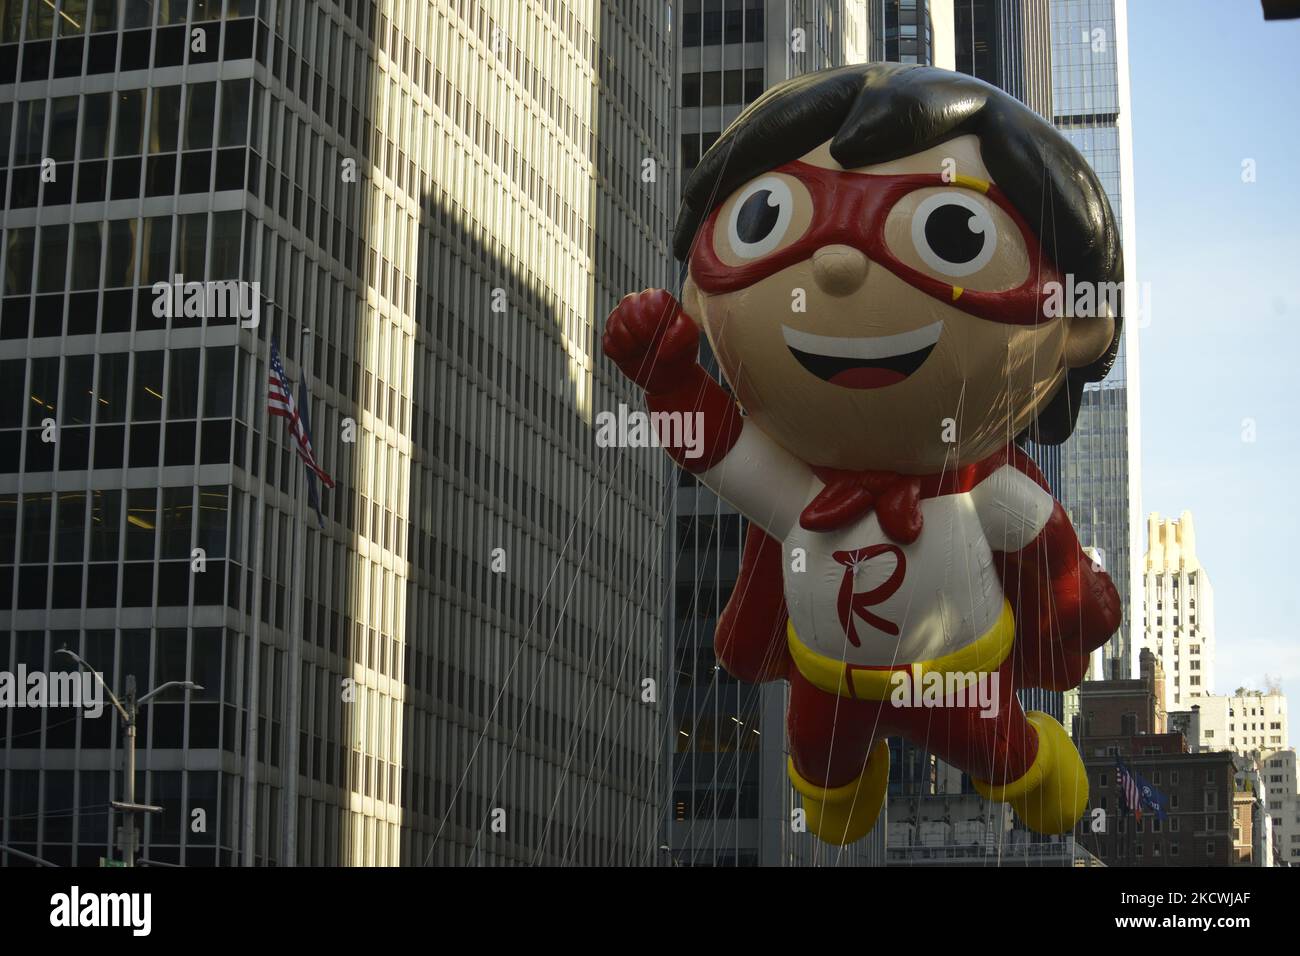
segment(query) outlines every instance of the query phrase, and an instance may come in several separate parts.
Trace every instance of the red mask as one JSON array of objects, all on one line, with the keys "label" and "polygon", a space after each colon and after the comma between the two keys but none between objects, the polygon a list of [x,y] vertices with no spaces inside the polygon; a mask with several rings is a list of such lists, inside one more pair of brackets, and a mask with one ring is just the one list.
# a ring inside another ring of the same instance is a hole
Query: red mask
[{"label": "red mask", "polygon": [[1019,229],[1031,262],[1028,277],[1020,287],[996,292],[970,290],[958,285],[960,276],[947,281],[924,273],[900,260],[889,248],[884,235],[888,214],[899,200],[918,189],[959,186],[980,181],[950,182],[940,174],[879,175],[834,171],[795,161],[773,170],[799,180],[810,193],[813,209],[811,224],[797,240],[735,267],[722,262],[715,251],[714,238],[721,206],[714,210],[706,220],[690,261],[691,275],[702,292],[713,294],[739,290],[811,257],[819,248],[837,243],[853,247],[913,287],[974,316],[1006,324],[1033,325],[1044,319],[1045,287],[1049,282],[1061,282],[1060,273],[1042,250],[1035,233],[995,184],[977,190],[1003,210]]}]

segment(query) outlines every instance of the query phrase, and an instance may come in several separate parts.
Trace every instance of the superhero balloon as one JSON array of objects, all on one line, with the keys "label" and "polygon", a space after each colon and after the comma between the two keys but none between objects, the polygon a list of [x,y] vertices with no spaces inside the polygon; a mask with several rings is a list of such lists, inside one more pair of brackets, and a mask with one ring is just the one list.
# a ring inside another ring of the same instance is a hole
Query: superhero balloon
[{"label": "superhero balloon", "polygon": [[[890,734],[907,738],[969,774],[985,797],[1010,802],[1024,823],[1042,834],[1067,832],[1086,808],[1087,782],[1079,755],[1061,724],[1045,713],[1022,711],[1016,689],[1076,687],[1092,652],[1118,629],[1121,606],[1110,578],[1085,555],[1064,512],[1022,444],[1059,444],[1072,433],[1084,383],[1103,378],[1118,348],[1122,270],[1116,223],[1098,179],[1076,150],[1049,124],[1003,92],[970,77],[923,66],[869,63],[808,74],[775,86],[742,113],[701,160],[686,184],[673,246],[689,267],[680,303],[662,289],[626,296],[608,318],[603,350],[644,391],[650,411],[702,415],[703,445],[667,447],[673,458],[750,519],[740,577],[715,633],[716,656],[730,673],[745,681],[789,680],[789,777],[801,796],[809,828],[828,843],[851,843],[873,828],[887,788]],[[703,328],[732,394],[705,373],[697,358]]]}]

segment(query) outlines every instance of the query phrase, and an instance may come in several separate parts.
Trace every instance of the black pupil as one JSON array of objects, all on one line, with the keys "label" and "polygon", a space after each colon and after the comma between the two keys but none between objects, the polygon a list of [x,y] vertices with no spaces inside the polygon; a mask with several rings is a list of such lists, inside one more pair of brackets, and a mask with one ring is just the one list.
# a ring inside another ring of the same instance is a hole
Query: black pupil
[{"label": "black pupil", "polygon": [[777,223],[780,213],[779,205],[770,205],[772,191],[764,189],[755,193],[743,203],[738,213],[736,226],[737,234],[741,241],[748,244],[758,243],[770,235]]},{"label": "black pupil", "polygon": [[978,256],[985,246],[986,236],[981,232],[975,231],[975,213],[964,206],[954,203],[946,203],[930,213],[924,228],[925,239],[934,253],[947,262],[960,264],[970,262]]}]

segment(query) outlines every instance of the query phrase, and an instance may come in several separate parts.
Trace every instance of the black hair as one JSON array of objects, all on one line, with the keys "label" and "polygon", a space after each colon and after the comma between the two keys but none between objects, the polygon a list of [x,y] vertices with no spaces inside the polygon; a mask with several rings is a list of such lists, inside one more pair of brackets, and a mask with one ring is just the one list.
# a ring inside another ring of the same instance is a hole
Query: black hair
[{"label": "black hair", "polygon": [[[919,152],[967,133],[977,136],[985,165],[996,183],[1038,236],[1042,247],[1063,274],[1073,274],[1077,283],[1121,283],[1123,276],[1120,236],[1108,199],[1094,171],[1076,149],[1053,126],[1009,94],[969,75],[918,65],[873,63],[851,65],[797,76],[772,87],[741,113],[704,155],[686,183],[673,237],[675,257],[686,261],[700,223],[733,191],[754,177],[798,158],[829,139],[831,156],[845,168],[883,163]],[[1103,355],[1088,366],[1070,370],[1064,383],[1024,436],[1043,444],[1061,444],[1073,432],[1084,384],[1101,380],[1113,365],[1120,342],[1123,302],[1118,303],[1113,338]]]}]

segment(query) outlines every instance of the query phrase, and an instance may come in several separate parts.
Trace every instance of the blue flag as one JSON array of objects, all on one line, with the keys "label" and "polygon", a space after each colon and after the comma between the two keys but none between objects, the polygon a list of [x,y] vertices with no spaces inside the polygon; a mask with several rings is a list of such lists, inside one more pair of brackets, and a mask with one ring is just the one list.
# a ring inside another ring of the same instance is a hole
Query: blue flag
[{"label": "blue flag", "polygon": [[1145,780],[1139,773],[1135,775],[1142,803],[1156,814],[1158,819],[1162,821],[1167,819],[1168,800],[1165,795]]},{"label": "blue flag", "polygon": [[1116,756],[1116,771],[1126,807],[1140,822],[1143,808],[1147,808],[1154,812],[1160,821],[1167,819],[1168,800],[1162,793],[1149,783],[1139,774],[1133,771]]},{"label": "blue flag", "polygon": [[[303,430],[309,445],[311,432],[310,415],[310,399],[304,374],[300,387],[298,410]],[[326,526],[322,514],[316,473],[312,468],[308,467],[305,472],[310,504],[317,514],[319,527],[322,529]]]}]

